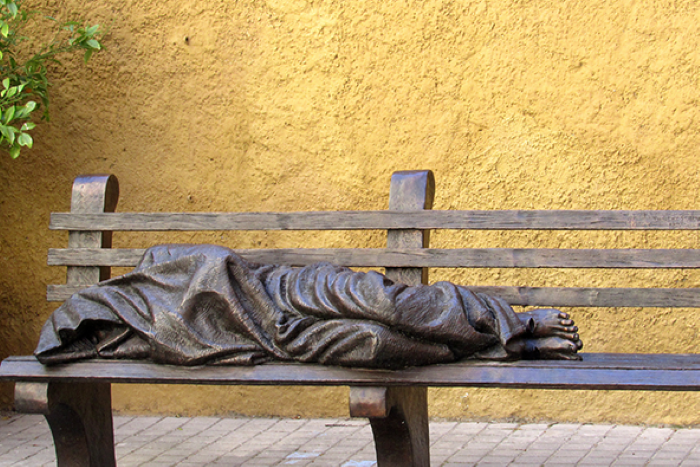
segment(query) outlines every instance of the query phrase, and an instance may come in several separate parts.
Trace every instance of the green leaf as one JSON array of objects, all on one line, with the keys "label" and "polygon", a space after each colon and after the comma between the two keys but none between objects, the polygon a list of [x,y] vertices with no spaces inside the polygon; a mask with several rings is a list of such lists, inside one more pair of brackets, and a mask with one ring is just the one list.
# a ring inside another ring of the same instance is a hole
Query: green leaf
[{"label": "green leaf", "polygon": [[6,111],[5,118],[5,123],[8,123],[12,121],[14,117],[16,108],[14,107],[16,106],[12,106]]},{"label": "green leaf", "polygon": [[5,123],[10,123],[15,117],[15,107],[14,105],[8,109],[7,108],[7,112],[5,112]]},{"label": "green leaf", "polygon": [[16,128],[15,128],[11,126],[4,125],[0,125],[0,132],[8,141],[10,145],[14,144],[15,138],[15,134]]},{"label": "green leaf", "polygon": [[33,54],[31,50],[22,49],[22,54],[19,58],[14,54],[18,44],[27,41],[33,46],[33,40],[22,36],[22,27],[30,16],[39,13],[34,11],[27,11],[23,0],[0,0],[0,64],[5,70],[0,80],[0,147],[10,150],[13,158],[19,157],[21,148],[33,146],[33,137],[30,133],[36,126],[30,121],[31,113],[39,108],[43,119],[48,120],[49,98],[48,91],[50,86],[47,67],[60,63],[56,57],[77,53],[81,48],[86,63],[95,52],[104,49],[100,39],[102,32],[99,24],[91,25],[82,21],[60,22],[51,17],[45,17],[54,23],[57,35]]},{"label": "green leaf", "polygon": [[11,128],[5,125],[0,125],[0,133],[5,139],[9,141],[11,137],[12,132],[8,129]]},{"label": "green leaf", "polygon": [[22,146],[26,146],[30,148],[33,146],[33,140],[31,136],[29,134],[25,133],[21,133],[18,138],[17,140],[19,145]]}]

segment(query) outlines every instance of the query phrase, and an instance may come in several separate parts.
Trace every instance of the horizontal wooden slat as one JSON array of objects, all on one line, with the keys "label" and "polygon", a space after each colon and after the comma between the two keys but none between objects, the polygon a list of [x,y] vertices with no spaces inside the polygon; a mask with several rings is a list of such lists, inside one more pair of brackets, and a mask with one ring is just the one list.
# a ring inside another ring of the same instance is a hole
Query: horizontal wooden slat
[{"label": "horizontal wooden slat", "polygon": [[136,266],[147,249],[115,249],[87,248],[75,249],[71,248],[61,249],[56,249],[50,248],[48,251],[48,257],[47,264],[51,266],[100,266],[131,267]]},{"label": "horizontal wooden slat", "polygon": [[700,288],[595,288],[539,287],[497,286],[469,286],[470,290],[504,298],[510,304],[516,306],[589,307],[700,307]]},{"label": "horizontal wooden slat", "polygon": [[[578,307],[689,307],[700,307],[700,288],[600,288],[534,287],[504,286],[468,286],[470,290],[504,298],[510,304],[516,306]],[[84,287],[79,286],[49,285],[47,289],[47,301],[64,301]]]},{"label": "horizontal wooden slat", "polygon": [[680,390],[687,391],[700,389],[700,356],[693,354],[678,355],[660,354],[621,354],[583,353],[581,361],[547,360],[505,362],[493,362],[474,360],[450,364],[411,368],[396,371],[382,370],[355,369],[318,365],[273,363],[247,367],[215,366],[181,367],[126,360],[93,360],[64,365],[43,366],[33,357],[8,357],[0,367],[0,380],[44,382],[48,381],[81,382],[195,384],[224,385],[312,385],[474,387],[534,388],[547,389],[666,390]]},{"label": "horizontal wooden slat", "polygon": [[55,213],[51,215],[50,229],[62,230],[166,231],[173,230],[185,231],[266,230],[327,230],[388,229],[467,229],[498,230],[521,229],[568,230],[700,230],[700,211],[600,211],[578,210],[544,211],[537,210],[467,211],[446,210],[442,211],[334,211],[300,212],[232,213],[120,213],[86,214]]},{"label": "horizontal wooden slat", "polygon": [[[267,264],[281,264],[297,266],[326,261],[344,266],[361,267],[393,267],[477,268],[485,267],[508,268],[700,268],[700,250],[690,249],[514,249],[503,248],[483,249],[386,249],[251,249],[234,251],[251,261]],[[91,266],[136,266],[145,250],[141,249],[49,249],[48,265]]]}]

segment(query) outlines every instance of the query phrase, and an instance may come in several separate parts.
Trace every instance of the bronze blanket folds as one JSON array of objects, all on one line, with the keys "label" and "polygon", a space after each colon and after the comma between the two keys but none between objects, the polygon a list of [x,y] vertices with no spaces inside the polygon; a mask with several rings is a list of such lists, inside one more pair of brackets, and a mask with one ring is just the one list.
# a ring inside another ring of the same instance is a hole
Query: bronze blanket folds
[{"label": "bronze blanket folds", "polygon": [[179,365],[217,364],[251,365],[270,360],[309,362],[333,365],[391,368],[449,362],[470,356],[501,359],[509,357],[504,348],[508,340],[523,334],[526,330],[511,308],[501,300],[472,292],[446,281],[427,286],[408,286],[393,282],[377,272],[361,273],[327,263],[298,268],[250,263],[224,247],[205,245],[163,245],[150,248],[133,272],[97,284],[74,295],[55,311],[43,327],[35,354],[45,365],[87,358],[132,358]]}]

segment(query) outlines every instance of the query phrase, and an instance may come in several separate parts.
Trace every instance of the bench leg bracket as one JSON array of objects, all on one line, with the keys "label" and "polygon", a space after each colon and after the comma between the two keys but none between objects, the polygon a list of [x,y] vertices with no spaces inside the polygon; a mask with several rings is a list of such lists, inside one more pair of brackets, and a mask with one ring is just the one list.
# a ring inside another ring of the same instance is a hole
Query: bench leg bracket
[{"label": "bench leg bracket", "polygon": [[36,383],[18,382],[15,386],[15,407],[18,412],[43,414],[48,422],[54,441],[58,467],[116,467],[111,406],[111,387],[109,383]]},{"label": "bench leg bracket", "polygon": [[427,389],[422,387],[350,387],[350,414],[354,417],[368,417],[371,425],[376,449],[378,467],[429,467],[429,431],[427,401]]}]

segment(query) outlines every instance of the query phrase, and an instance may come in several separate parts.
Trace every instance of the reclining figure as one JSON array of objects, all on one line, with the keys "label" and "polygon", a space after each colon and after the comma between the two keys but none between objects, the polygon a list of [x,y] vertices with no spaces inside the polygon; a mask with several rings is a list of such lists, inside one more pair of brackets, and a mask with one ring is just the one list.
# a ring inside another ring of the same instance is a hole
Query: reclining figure
[{"label": "reclining figure", "polygon": [[216,364],[251,365],[273,360],[375,368],[394,368],[452,362],[468,357],[499,360],[524,358],[577,359],[582,345],[572,319],[560,310],[546,309],[517,313],[502,299],[471,292],[467,288],[447,282],[414,286],[397,283],[376,272],[361,273],[324,262],[300,268],[250,263],[224,247],[208,245],[161,245],[149,249],[133,272],[102,282],[75,294],[54,312],[43,327],[35,355],[44,365],[88,358],[150,359],[160,363],[183,365]]}]

